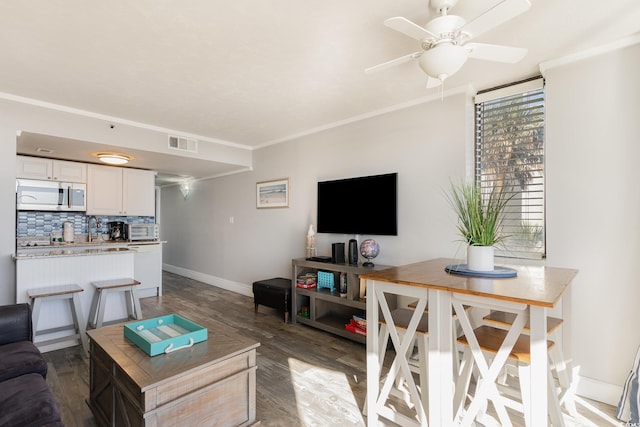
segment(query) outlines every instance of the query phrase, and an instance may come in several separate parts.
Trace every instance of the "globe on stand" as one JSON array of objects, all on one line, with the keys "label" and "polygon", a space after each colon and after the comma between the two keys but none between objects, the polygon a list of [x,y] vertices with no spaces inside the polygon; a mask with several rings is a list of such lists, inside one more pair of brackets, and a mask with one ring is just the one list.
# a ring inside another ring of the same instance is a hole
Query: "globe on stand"
[{"label": "globe on stand", "polygon": [[372,267],[375,265],[370,261],[374,258],[378,256],[379,252],[379,245],[375,240],[371,239],[367,239],[362,242],[360,246],[360,254],[368,260],[362,265],[368,267]]}]

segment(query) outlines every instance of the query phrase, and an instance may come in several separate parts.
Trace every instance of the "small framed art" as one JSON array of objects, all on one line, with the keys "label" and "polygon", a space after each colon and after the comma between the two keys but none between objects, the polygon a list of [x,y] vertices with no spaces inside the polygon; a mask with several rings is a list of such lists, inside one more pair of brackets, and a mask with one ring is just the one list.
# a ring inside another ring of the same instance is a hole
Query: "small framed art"
[{"label": "small framed art", "polygon": [[256,185],[256,208],[283,208],[289,206],[289,178],[259,182]]}]

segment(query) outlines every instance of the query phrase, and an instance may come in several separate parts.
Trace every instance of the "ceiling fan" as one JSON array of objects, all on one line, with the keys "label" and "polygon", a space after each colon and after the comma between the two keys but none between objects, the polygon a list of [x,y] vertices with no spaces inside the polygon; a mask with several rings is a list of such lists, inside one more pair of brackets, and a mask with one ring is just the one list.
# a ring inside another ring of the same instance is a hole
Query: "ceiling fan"
[{"label": "ceiling fan", "polygon": [[384,25],[421,42],[421,50],[366,69],[365,72],[371,73],[413,60],[417,60],[420,67],[428,76],[427,88],[439,86],[444,80],[457,72],[469,58],[508,63],[517,63],[527,54],[527,49],[508,46],[470,42],[469,41],[528,10],[531,5],[530,0],[504,0],[469,22],[459,16],[448,13],[459,0],[430,0],[430,6],[440,14],[422,27],[403,17],[393,17],[384,21]]}]

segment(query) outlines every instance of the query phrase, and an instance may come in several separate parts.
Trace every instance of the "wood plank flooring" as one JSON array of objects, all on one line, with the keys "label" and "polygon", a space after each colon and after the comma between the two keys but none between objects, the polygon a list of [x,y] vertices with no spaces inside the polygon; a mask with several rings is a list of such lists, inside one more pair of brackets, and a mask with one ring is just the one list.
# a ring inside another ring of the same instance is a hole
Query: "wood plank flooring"
[{"label": "wood plank flooring", "polygon": [[[258,313],[254,313],[253,298],[244,296],[164,271],[163,276],[164,296],[140,299],[144,318],[173,313],[180,314],[197,322],[201,318],[206,318],[222,327],[235,331],[238,335],[252,338],[260,342],[257,359],[257,419],[261,426],[364,426],[366,422],[360,411],[366,394],[366,373],[365,346],[303,325],[284,324],[282,314],[271,308],[260,306]],[[45,353],[49,366],[48,383],[54,394],[66,426],[96,426],[95,421],[85,401],[89,391],[88,359],[82,355],[81,346]],[[585,420],[568,425],[610,426],[615,407],[588,402],[595,406],[589,410],[579,404],[579,410]]]}]

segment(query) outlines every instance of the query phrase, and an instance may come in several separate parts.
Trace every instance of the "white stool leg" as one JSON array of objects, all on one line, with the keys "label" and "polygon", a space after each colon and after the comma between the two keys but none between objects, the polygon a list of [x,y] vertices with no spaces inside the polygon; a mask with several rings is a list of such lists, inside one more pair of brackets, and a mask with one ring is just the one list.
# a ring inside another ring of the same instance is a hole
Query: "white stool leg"
[{"label": "white stool leg", "polygon": [[125,296],[125,301],[127,313],[127,318],[130,319],[137,319],[136,314],[136,312],[134,304],[134,300],[132,294],[133,290],[130,288],[128,288],[124,290]]},{"label": "white stool leg", "polygon": [[454,419],[458,419],[461,415],[465,404],[471,377],[474,365],[473,357],[469,347],[465,347],[464,350],[459,372],[456,382],[454,400]]},{"label": "white stool leg", "polygon": [[89,350],[88,340],[86,334],[85,324],[83,318],[81,305],[80,300],[78,293],[73,293],[71,300],[70,298],[71,311],[73,315],[74,324],[80,337],[81,343],[86,354]]},{"label": "white stool leg", "polygon": [[553,426],[557,426],[564,427],[565,425],[558,399],[557,392],[554,385],[553,377],[549,368],[547,372],[548,379],[547,380],[547,390],[548,402],[549,414]]},{"label": "white stool leg", "polygon": [[138,320],[142,319],[142,314],[139,299],[137,298],[135,290],[131,286],[131,288],[125,291],[127,307],[127,312],[129,317]]},{"label": "white stool leg", "polygon": [[99,290],[98,305],[96,321],[96,328],[101,328],[103,324],[105,311],[106,307],[106,303],[108,296],[109,291],[110,290],[106,289]]},{"label": "white stool leg", "polygon": [[96,289],[92,298],[92,301],[87,321],[86,329],[91,329],[96,328],[97,320],[96,315],[97,317],[97,311],[99,304],[101,292],[100,290]]},{"label": "white stool leg", "polygon": [[[428,352],[428,334],[422,334],[418,339],[419,372],[420,388],[421,393],[423,402],[428,402]],[[424,409],[426,418],[424,419],[428,419],[428,405],[424,405]]]},{"label": "white stool leg", "polygon": [[32,331],[33,337],[32,337],[35,341],[35,337],[37,333],[37,328],[39,320],[42,303],[42,299],[40,298],[33,298],[32,303]]},{"label": "white stool leg", "polygon": [[561,402],[566,408],[568,413],[573,417],[577,417],[578,415],[574,400],[575,386],[576,384],[573,382],[570,364],[564,357],[562,350],[559,343],[558,330],[555,330],[550,337],[556,344],[550,349],[549,354],[551,365],[555,369],[559,384],[563,391]]},{"label": "white stool leg", "polygon": [[523,405],[523,413],[526,426],[531,426],[531,409],[528,403],[531,397],[530,394],[530,373],[531,371],[529,365],[518,364],[518,372],[520,388],[521,397]]}]

